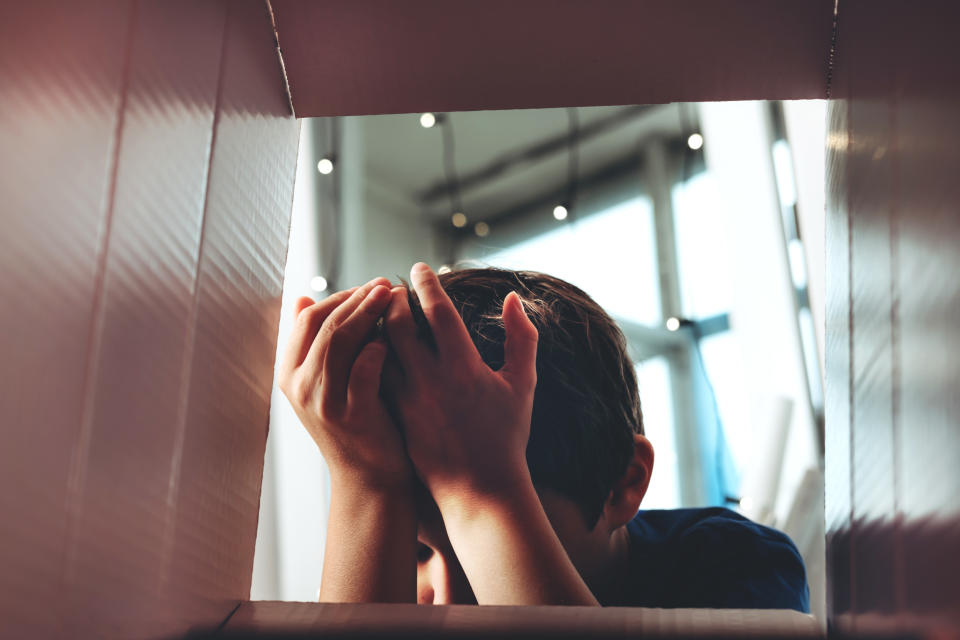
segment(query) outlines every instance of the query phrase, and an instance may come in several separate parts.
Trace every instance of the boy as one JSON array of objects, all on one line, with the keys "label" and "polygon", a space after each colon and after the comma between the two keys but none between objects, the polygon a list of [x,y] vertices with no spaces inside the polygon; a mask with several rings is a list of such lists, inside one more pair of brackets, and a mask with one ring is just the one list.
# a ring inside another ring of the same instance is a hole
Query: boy
[{"label": "boy", "polygon": [[[315,303],[306,297],[297,302],[298,316],[278,381],[330,466],[332,498],[321,590],[321,601],[513,604],[621,605],[655,607],[809,608],[803,563],[788,537],[720,508],[638,512],[653,469],[653,447],[645,437],[634,370],[621,332],[603,310],[577,287],[543,274],[486,269],[458,271],[439,278],[423,263],[413,266],[411,277],[429,332],[415,319],[406,289],[381,278]],[[375,336],[382,318],[386,335]]]}]

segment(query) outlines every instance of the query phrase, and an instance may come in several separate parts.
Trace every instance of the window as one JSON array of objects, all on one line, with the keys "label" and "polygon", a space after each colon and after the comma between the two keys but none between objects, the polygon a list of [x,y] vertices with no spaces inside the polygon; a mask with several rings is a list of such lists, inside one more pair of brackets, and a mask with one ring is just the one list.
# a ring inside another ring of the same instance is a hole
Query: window
[{"label": "window", "polygon": [[644,324],[660,323],[660,301],[657,276],[652,204],[647,197],[637,197],[605,210],[568,223],[502,250],[478,256],[481,262],[498,267],[541,271],[568,281],[580,287],[595,299],[612,316]]},{"label": "window", "polygon": [[[653,332],[662,331],[652,202],[645,196],[638,196],[608,208],[518,242],[509,247],[471,257],[484,264],[504,268],[537,270],[566,280],[582,288],[621,324],[639,325]],[[635,364],[646,432],[656,451],[654,472],[643,505],[645,509],[680,507],[672,399],[668,361],[662,356],[650,356],[650,345],[638,343],[643,338],[627,333],[631,355],[646,354],[646,359]]]}]

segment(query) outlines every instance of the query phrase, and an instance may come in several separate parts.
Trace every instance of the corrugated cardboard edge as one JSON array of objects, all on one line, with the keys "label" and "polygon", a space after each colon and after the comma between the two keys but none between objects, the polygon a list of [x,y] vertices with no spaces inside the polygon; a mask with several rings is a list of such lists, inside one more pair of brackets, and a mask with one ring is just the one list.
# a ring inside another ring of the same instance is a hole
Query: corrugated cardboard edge
[{"label": "corrugated cardboard edge", "polygon": [[328,604],[260,601],[243,603],[222,628],[226,633],[300,634],[332,635],[351,634],[360,637],[386,637],[394,634],[406,637],[428,634],[432,637],[494,637],[506,634],[511,636],[550,637],[554,636],[613,637],[651,636],[656,637],[775,637],[820,638],[822,634],[816,620],[810,615],[788,610],[674,609],[618,607],[495,606],[456,605],[434,606],[410,604]]},{"label": "corrugated cardboard edge", "polygon": [[270,20],[274,38],[275,51],[279,62],[286,95],[291,114],[296,117],[291,90],[281,47],[279,41],[279,35],[275,13],[272,6],[271,0],[265,0],[265,4]]}]

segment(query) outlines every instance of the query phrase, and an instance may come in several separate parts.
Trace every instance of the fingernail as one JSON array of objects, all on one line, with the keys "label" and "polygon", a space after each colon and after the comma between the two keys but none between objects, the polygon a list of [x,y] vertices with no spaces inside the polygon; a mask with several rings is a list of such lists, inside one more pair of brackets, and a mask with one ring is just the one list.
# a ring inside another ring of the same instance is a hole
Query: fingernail
[{"label": "fingernail", "polygon": [[389,290],[383,285],[378,285],[372,289],[369,295],[372,300],[378,300],[386,296]]},{"label": "fingernail", "polygon": [[419,262],[414,264],[411,270],[411,274],[426,273],[431,271],[430,266],[423,262]]}]

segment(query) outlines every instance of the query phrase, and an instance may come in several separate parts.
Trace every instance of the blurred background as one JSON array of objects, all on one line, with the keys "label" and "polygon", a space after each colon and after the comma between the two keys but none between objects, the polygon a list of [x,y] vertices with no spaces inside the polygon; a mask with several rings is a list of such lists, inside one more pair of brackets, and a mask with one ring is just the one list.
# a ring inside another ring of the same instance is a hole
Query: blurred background
[{"label": "blurred background", "polygon": [[[643,509],[721,505],[787,532],[805,557],[814,615],[824,621],[823,424],[823,290],[825,101],[741,102],[320,118],[303,120],[278,347],[281,352],[291,329],[293,301],[304,294],[319,298],[382,274],[395,281],[421,259],[437,269],[487,265],[547,272],[582,287],[617,320],[626,335],[637,370],[647,433],[656,450],[656,465]],[[319,453],[280,391],[274,388],[251,599],[315,601],[319,590],[329,496],[326,468]]]}]

